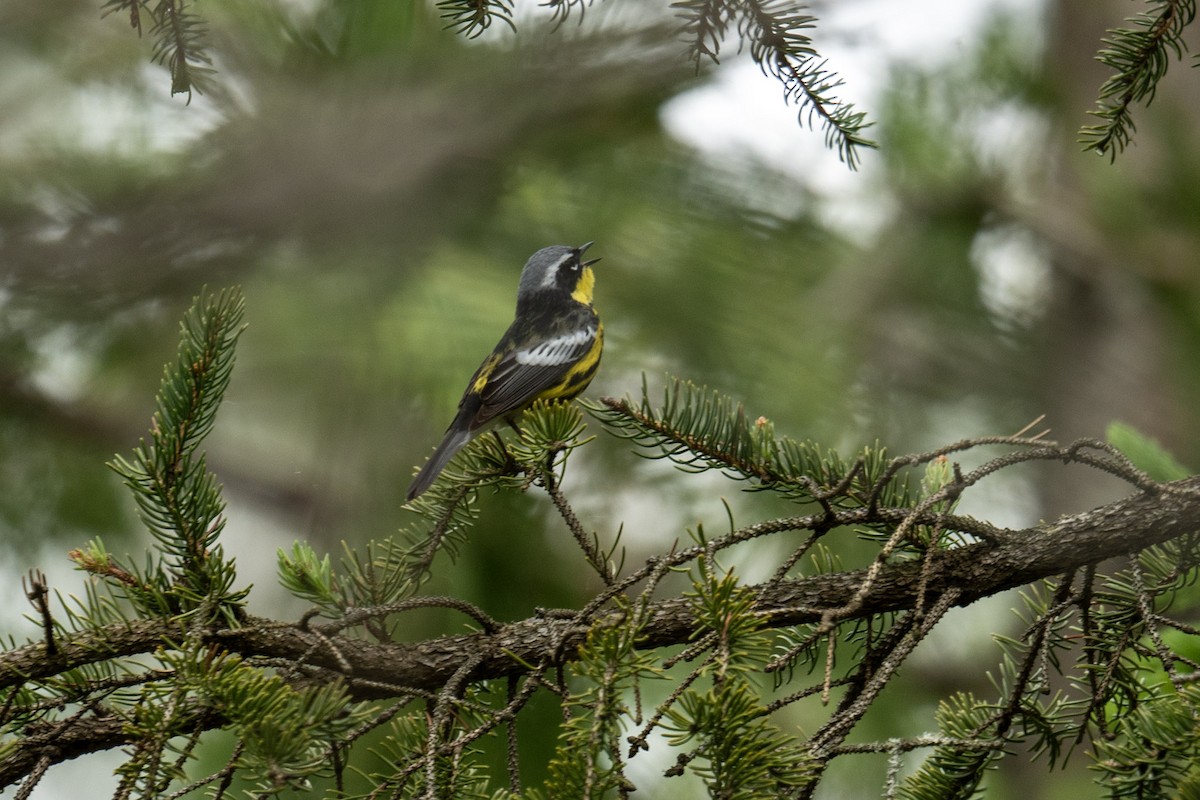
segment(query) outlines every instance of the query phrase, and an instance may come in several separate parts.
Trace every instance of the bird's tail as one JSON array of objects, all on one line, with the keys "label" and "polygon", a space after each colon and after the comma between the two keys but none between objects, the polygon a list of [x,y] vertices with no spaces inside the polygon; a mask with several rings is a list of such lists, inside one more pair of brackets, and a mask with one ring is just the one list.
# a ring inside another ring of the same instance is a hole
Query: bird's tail
[{"label": "bird's tail", "polygon": [[451,429],[419,472],[407,492],[406,501],[411,501],[427,490],[455,454],[473,438],[474,432],[465,427],[452,426]]}]

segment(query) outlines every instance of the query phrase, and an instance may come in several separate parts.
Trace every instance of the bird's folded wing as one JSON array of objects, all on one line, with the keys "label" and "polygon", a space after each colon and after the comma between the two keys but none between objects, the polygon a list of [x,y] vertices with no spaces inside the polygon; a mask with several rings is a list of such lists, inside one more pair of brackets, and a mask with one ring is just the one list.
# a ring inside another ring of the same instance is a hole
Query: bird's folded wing
[{"label": "bird's folded wing", "polygon": [[491,372],[482,391],[483,404],[475,418],[475,426],[482,426],[493,419],[505,416],[523,408],[539,395],[562,381],[570,370],[593,346],[597,333],[596,326],[589,326],[534,343],[514,351],[501,360]]}]

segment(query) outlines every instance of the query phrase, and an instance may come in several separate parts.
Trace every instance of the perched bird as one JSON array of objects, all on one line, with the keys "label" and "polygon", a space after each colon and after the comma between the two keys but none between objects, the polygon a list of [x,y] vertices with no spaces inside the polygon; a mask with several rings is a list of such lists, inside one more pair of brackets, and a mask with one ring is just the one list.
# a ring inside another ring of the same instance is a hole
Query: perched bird
[{"label": "perched bird", "polygon": [[539,399],[569,400],[580,394],[592,380],[599,364],[603,341],[603,327],[592,304],[595,278],[591,266],[600,259],[580,260],[592,242],[574,248],[558,245],[543,248],[532,255],[523,268],[518,288],[515,318],[503,337],[471,378],[443,440],[415,478],[406,495],[410,502],[426,490],[456,453],[484,429],[500,419],[509,421]]}]

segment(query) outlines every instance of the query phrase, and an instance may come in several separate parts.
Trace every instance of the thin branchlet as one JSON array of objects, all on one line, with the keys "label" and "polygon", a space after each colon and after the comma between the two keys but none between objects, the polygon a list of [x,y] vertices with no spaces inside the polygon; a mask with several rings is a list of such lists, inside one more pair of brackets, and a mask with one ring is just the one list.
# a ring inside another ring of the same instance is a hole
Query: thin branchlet
[{"label": "thin branchlet", "polygon": [[1127,19],[1128,26],[1110,29],[1096,58],[1113,72],[1100,87],[1096,107],[1090,113],[1099,120],[1097,124],[1081,127],[1078,140],[1086,149],[1107,156],[1112,161],[1130,144],[1136,128],[1133,118],[1133,107],[1137,104],[1149,105],[1153,101],[1159,83],[1165,76],[1172,60],[1181,59],[1187,48],[1183,36],[1186,28],[1194,22],[1196,14],[1196,0],[1150,0],[1150,8]]}]

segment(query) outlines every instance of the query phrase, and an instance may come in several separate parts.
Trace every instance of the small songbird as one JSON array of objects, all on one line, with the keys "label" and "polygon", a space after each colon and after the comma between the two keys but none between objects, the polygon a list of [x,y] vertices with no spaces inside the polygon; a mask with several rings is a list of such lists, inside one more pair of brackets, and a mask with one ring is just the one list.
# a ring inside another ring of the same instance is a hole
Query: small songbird
[{"label": "small songbird", "polygon": [[473,375],[460,401],[457,414],[437,448],[415,478],[406,495],[409,502],[425,491],[459,450],[493,422],[504,419],[515,425],[514,418],[539,399],[568,400],[580,394],[590,383],[599,365],[603,342],[603,327],[593,306],[594,273],[591,266],[600,259],[580,260],[592,242],[574,248],[559,245],[542,248],[531,256],[521,272],[514,320],[495,348]]}]

